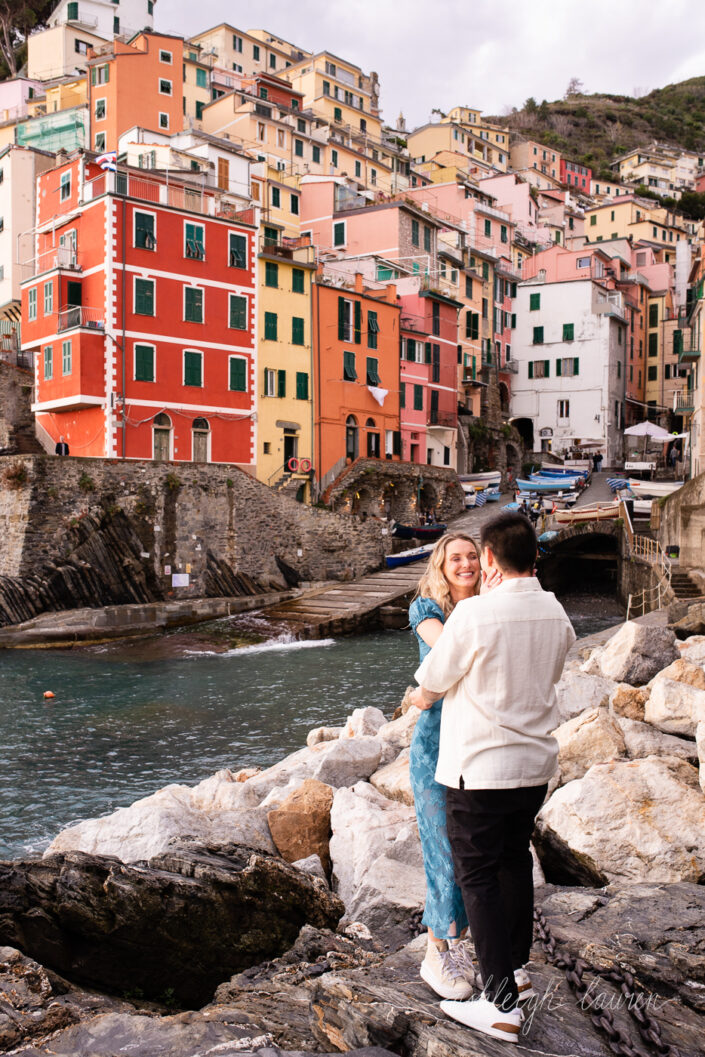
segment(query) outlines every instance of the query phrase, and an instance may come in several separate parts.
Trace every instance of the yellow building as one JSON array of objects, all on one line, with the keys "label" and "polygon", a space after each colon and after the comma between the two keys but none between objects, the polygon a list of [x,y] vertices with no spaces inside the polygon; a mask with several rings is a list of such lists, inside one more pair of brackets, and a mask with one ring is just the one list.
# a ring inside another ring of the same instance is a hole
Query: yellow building
[{"label": "yellow building", "polygon": [[200,49],[186,46],[184,52],[183,75],[183,102],[184,128],[191,127],[201,128],[203,109],[212,100],[211,89],[211,77],[209,65],[200,53]]},{"label": "yellow building", "polygon": [[322,52],[306,58],[286,69],[283,74],[295,90],[303,95],[304,107],[351,134],[381,142],[382,123],[379,114],[378,85],[376,79],[363,73],[359,67],[327,52]]},{"label": "yellow building", "polygon": [[414,130],[408,137],[408,148],[412,163],[419,167],[435,159],[439,154],[450,153],[467,159],[471,162],[478,162],[505,172],[509,159],[508,151],[502,151],[480,135],[481,130],[471,131],[462,125],[448,121],[429,123]]},{"label": "yellow building", "polygon": [[191,38],[190,43],[200,46],[204,57],[208,55],[212,64],[241,75],[250,76],[259,72],[273,73],[284,70],[288,66],[309,54],[293,44],[282,40],[263,30],[240,30],[226,23],[222,23]]},{"label": "yellow building", "polygon": [[551,177],[560,184],[560,175],[561,153],[552,148],[532,140],[524,140],[512,143],[510,151],[511,166],[513,170],[520,171],[532,169]]},{"label": "yellow building", "polygon": [[39,32],[30,34],[27,41],[28,55],[27,60],[28,78],[46,81],[74,75],[85,69],[90,48],[97,49],[107,43],[105,39],[92,32],[88,26],[79,22],[63,22]]},{"label": "yellow building", "polygon": [[257,357],[259,368],[257,408],[257,436],[256,475],[261,482],[283,490],[302,501],[311,501],[310,472],[313,455],[313,372],[311,324],[312,282],[315,271],[315,250],[308,237],[299,238],[298,205],[292,209],[292,201],[299,198],[295,181],[285,183],[277,179],[277,171],[268,170],[262,183],[261,196],[266,204],[262,209],[258,261],[258,299],[259,303]]},{"label": "yellow building", "polygon": [[659,245],[664,251],[665,262],[675,260],[675,244],[690,236],[682,218],[647,199],[631,195],[610,200],[585,211],[585,234],[590,242],[598,242],[616,238],[631,237],[634,242],[643,241]]},{"label": "yellow building", "polygon": [[52,113],[83,105],[87,103],[87,79],[84,75],[77,78],[68,78],[46,85],[44,98],[39,105],[44,109],[37,109],[37,113]]}]

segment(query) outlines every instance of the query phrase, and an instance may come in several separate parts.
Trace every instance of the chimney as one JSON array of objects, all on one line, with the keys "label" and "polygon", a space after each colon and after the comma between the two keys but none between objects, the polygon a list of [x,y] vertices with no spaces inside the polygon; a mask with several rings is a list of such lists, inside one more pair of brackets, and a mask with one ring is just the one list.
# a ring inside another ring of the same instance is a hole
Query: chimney
[{"label": "chimney", "polygon": [[355,293],[362,294],[364,290],[363,277],[361,273],[357,272],[355,275]]}]

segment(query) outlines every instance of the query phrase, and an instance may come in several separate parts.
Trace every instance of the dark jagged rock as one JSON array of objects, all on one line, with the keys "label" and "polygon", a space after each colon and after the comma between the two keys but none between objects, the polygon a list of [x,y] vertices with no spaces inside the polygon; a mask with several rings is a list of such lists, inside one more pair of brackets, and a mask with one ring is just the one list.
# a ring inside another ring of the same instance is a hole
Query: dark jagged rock
[{"label": "dark jagged rock", "polygon": [[71,979],[119,993],[138,987],[146,996],[158,998],[168,991],[183,1005],[198,1006],[209,999],[220,982],[265,958],[278,956],[291,947],[304,923],[334,928],[345,909],[339,899],[318,883],[282,860],[235,845],[215,849],[180,843],[147,862],[128,866],[113,858],[73,853],[52,856],[44,860],[0,863],[0,943],[10,944]]}]

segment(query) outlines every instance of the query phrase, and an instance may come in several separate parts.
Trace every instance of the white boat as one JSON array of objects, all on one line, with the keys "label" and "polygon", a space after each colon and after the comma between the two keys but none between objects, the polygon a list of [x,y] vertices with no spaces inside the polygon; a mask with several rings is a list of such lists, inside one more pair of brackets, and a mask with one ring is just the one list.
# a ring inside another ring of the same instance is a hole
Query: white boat
[{"label": "white boat", "polygon": [[617,519],[620,515],[619,502],[613,502],[604,504],[599,503],[570,510],[557,510],[553,516],[557,524],[570,524],[601,520]]},{"label": "white boat", "polygon": [[470,482],[461,482],[461,486],[463,490],[465,499],[465,508],[471,508],[476,505],[477,495],[475,488]]},{"label": "white boat", "polygon": [[680,481],[651,481],[641,480],[634,478],[629,478],[629,487],[634,494],[640,498],[658,498],[668,496],[682,487],[684,482]]},{"label": "white boat", "polygon": [[458,479],[461,483],[471,483],[482,488],[492,486],[499,486],[501,479],[501,471],[490,471],[479,473],[462,475],[458,475]]}]

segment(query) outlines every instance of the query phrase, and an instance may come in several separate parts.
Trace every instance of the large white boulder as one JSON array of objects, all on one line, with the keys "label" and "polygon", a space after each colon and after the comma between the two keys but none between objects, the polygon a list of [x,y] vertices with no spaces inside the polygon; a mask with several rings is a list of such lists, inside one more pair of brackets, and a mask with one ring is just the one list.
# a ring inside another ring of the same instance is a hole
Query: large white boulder
[{"label": "large white boulder", "polygon": [[695,744],[689,740],[664,733],[647,723],[633,720],[623,716],[616,716],[616,721],[622,732],[626,746],[627,756],[631,759],[637,759],[649,756],[671,756],[686,760],[695,765],[697,764],[697,752]]},{"label": "large white boulder", "polygon": [[602,675],[617,682],[625,682],[635,686],[644,685],[658,672],[678,658],[675,633],[669,628],[641,624],[628,620],[608,642],[599,658]]},{"label": "large white boulder", "polygon": [[612,882],[699,882],[705,873],[705,801],[699,783],[697,769],[676,757],[651,757],[626,762],[618,761],[595,765],[581,778],[557,789],[538,814],[535,842],[548,880],[560,883],[583,883],[602,885]]},{"label": "large white boulder", "polygon": [[625,741],[621,729],[605,708],[595,708],[586,711],[562,724],[553,733],[559,744],[558,765],[561,785],[583,776],[593,764],[626,757]]},{"label": "large white boulder", "polygon": [[246,783],[260,801],[276,788],[291,787],[293,781],[314,778],[333,787],[350,786],[361,780],[365,780],[379,767],[383,748],[382,742],[376,737],[360,736],[326,741],[301,749],[257,775]]},{"label": "large white boulder", "polygon": [[332,835],[330,845],[332,864],[333,887],[345,904],[346,912],[342,922],[360,921],[372,928],[389,926],[406,920],[410,911],[422,908],[425,898],[425,883],[420,842],[413,808],[388,799],[366,782],[360,782],[350,789],[341,787],[335,793],[331,815]]},{"label": "large white boulder", "polygon": [[606,706],[616,684],[610,679],[578,670],[569,670],[564,672],[556,687],[558,715],[561,722],[572,718],[587,710]]},{"label": "large white boulder", "polygon": [[678,642],[677,646],[681,657],[686,660],[701,667],[705,667],[705,635],[693,635],[682,641]]},{"label": "large white boulder", "polygon": [[694,736],[698,722],[705,720],[705,690],[669,677],[662,671],[653,681],[649,698],[645,706],[645,721],[667,733]]},{"label": "large white boulder", "polygon": [[246,783],[236,782],[231,772],[224,770],[192,788],[179,785],[171,785],[107,816],[83,821],[61,832],[52,842],[44,855],[75,850],[93,854],[114,856],[127,863],[148,859],[164,851],[173,839],[192,838],[214,844],[241,843],[260,850],[277,853],[269,830],[266,810],[252,805]]},{"label": "large white boulder", "polygon": [[349,738],[363,736],[374,736],[388,720],[380,708],[370,706],[355,709],[347,719],[345,724],[340,733],[340,738]]},{"label": "large white boulder", "polygon": [[370,778],[370,782],[381,794],[390,799],[409,805],[414,806],[414,799],[410,781],[409,766],[409,750],[405,748],[395,760],[376,771]]}]

